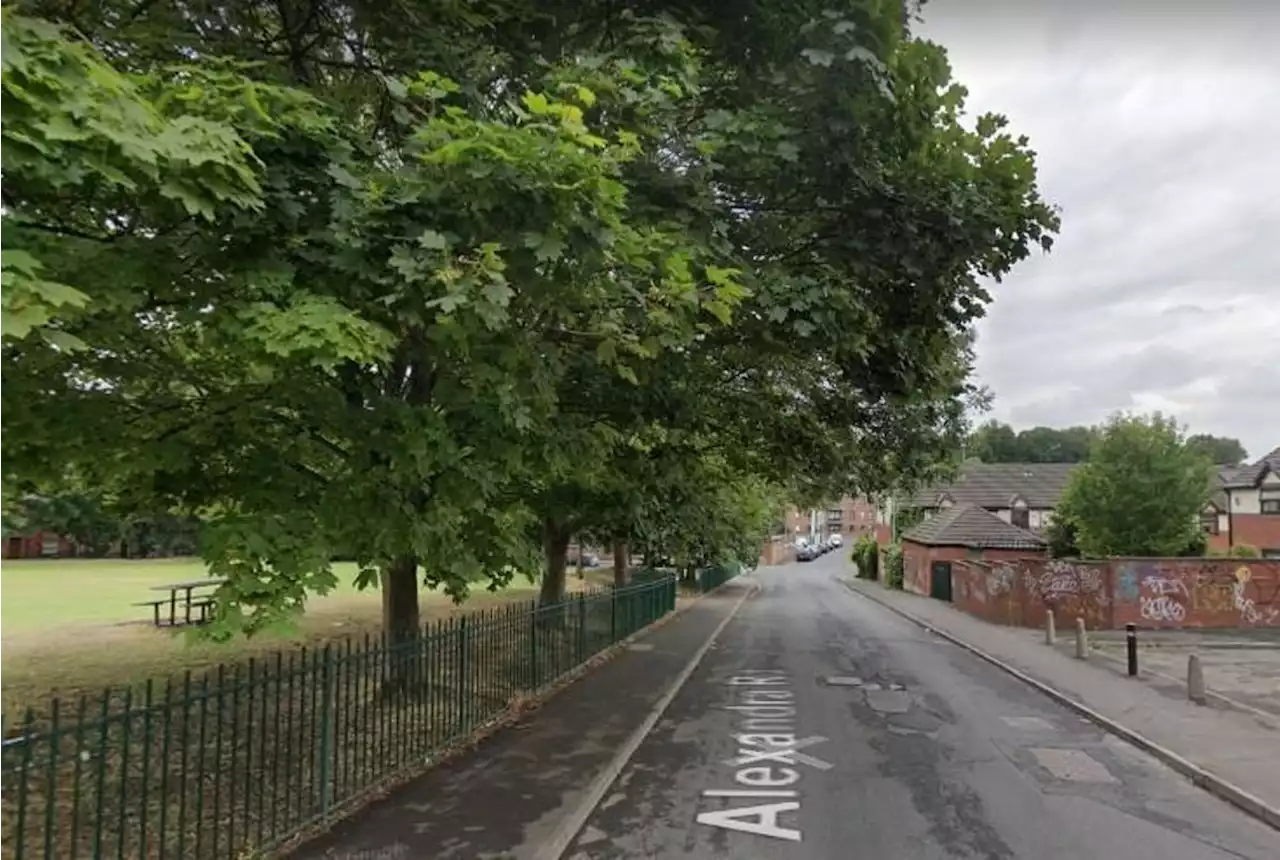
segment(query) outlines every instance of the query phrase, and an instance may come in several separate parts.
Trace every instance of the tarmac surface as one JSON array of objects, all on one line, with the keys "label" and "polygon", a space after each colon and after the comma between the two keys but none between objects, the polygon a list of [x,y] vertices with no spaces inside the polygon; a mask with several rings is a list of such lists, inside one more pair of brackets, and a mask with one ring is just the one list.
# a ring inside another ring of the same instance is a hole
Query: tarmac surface
[{"label": "tarmac surface", "polygon": [[[987,663],[842,586],[846,554],[836,552],[814,562],[762,570],[753,575],[758,592],[739,581],[703,600],[555,698],[518,728],[504,731],[464,759],[434,770],[295,854],[298,858],[466,860],[623,860],[656,858],[949,860],[955,858],[1182,860],[1280,857],[1280,835],[1193,786],[1182,777]],[[698,652],[722,622],[725,626],[699,661]],[[672,698],[672,682],[696,662]]]}]

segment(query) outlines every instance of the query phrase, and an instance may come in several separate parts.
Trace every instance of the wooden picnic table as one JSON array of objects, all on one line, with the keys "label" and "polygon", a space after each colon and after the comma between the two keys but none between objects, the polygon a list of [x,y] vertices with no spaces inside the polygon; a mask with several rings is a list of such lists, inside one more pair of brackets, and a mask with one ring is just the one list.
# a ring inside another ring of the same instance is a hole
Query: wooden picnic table
[{"label": "wooden picnic table", "polygon": [[[223,578],[207,578],[154,586],[150,590],[155,591],[168,592],[168,597],[149,601],[143,601],[134,605],[151,606],[153,610],[153,623],[156,627],[189,625],[206,623],[213,600],[212,594],[195,594],[196,590],[217,588],[227,581]],[[163,607],[168,607],[167,625],[162,615]],[[179,621],[179,610],[181,606],[182,612]]]}]

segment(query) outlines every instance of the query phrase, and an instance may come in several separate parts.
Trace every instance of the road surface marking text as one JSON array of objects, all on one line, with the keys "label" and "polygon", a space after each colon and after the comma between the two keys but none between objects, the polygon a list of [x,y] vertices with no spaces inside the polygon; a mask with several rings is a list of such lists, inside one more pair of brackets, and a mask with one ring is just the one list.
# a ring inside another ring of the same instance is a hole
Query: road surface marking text
[{"label": "road surface marking text", "polygon": [[796,734],[794,696],[786,676],[773,670],[741,671],[729,679],[727,684],[733,692],[733,703],[726,708],[741,718],[740,730],[732,735],[738,749],[737,754],[722,763],[736,769],[732,778],[738,787],[703,790],[702,797],[707,798],[770,800],[774,802],[729,807],[696,815],[697,823],[788,841],[801,842],[801,832],[780,822],[780,816],[800,810],[799,793],[794,787],[802,779],[800,765],[822,771],[831,770],[832,764],[802,750],[827,741],[825,737],[814,735],[802,738]]}]

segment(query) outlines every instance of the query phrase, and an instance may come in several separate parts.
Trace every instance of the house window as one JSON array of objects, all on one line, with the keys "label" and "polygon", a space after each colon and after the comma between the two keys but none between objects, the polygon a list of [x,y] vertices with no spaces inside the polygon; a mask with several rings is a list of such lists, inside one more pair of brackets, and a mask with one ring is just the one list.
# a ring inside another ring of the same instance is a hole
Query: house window
[{"label": "house window", "polygon": [[1268,490],[1263,490],[1260,495],[1260,510],[1262,514],[1273,515],[1280,515],[1280,491]]},{"label": "house window", "polygon": [[1011,523],[1019,528],[1030,529],[1030,510],[1024,507],[1019,507],[1011,509]]},{"label": "house window", "polygon": [[1219,525],[1219,518],[1216,512],[1206,512],[1201,515],[1201,525],[1205,533],[1216,536],[1220,534]]}]

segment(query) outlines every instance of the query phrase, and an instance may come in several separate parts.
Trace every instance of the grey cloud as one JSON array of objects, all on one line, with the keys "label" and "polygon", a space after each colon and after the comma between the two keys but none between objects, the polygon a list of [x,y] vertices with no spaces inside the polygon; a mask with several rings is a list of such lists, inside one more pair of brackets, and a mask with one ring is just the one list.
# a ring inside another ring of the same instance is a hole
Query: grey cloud
[{"label": "grey cloud", "polygon": [[978,376],[996,392],[995,416],[1022,425],[1092,423],[1119,409],[1165,409],[1198,431],[1237,436],[1255,456],[1280,445],[1280,160],[1272,155],[1280,140],[1280,113],[1274,110],[1280,66],[1270,35],[1280,31],[1280,2],[1127,2],[1107,7],[1012,0],[929,0],[922,34],[948,47],[957,79],[969,89],[971,114],[992,110],[1009,115],[1014,133],[1026,133],[1037,152],[1043,190],[1063,208],[1064,229],[1052,255],[1030,259],[992,290],[995,302],[980,327]]}]

